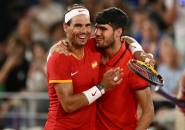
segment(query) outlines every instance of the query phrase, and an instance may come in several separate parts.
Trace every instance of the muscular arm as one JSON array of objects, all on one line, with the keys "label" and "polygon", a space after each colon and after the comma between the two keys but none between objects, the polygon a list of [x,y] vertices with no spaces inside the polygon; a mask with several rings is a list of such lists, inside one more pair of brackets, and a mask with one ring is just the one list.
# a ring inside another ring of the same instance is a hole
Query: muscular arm
[{"label": "muscular arm", "polygon": [[136,91],[136,95],[139,103],[141,107],[142,113],[140,119],[138,120],[136,130],[146,130],[149,126],[154,116],[154,111],[153,104],[149,88],[147,88],[143,90]]},{"label": "muscular arm", "polygon": [[88,101],[84,94],[83,93],[77,94],[74,95],[73,92],[73,88],[72,83],[65,83],[61,84],[58,84],[54,85],[57,95],[62,106],[65,112],[70,113],[75,111],[87,105],[88,105]]},{"label": "muscular arm", "polygon": [[133,38],[129,36],[123,36],[122,39],[123,41],[124,39],[129,46],[129,49],[132,53],[133,54],[135,59],[148,63],[153,66],[155,65],[155,60],[153,59],[153,55],[150,53],[145,53],[141,45]]},{"label": "muscular arm", "polygon": [[[62,83],[58,84],[54,84],[54,87],[56,91],[56,93],[63,108],[65,112],[70,113],[75,111],[83,107],[88,105],[97,99],[102,96],[102,92],[98,88],[97,86],[96,89],[91,89],[95,87],[94,86],[84,92],[78,94],[74,94],[73,89],[73,84],[71,83]],[[122,74],[123,76],[122,69],[118,67],[119,68],[111,69],[105,72],[102,80],[100,84],[101,84],[104,90],[106,91],[117,85],[121,83],[122,79]],[[117,81],[114,80],[114,77],[117,76]],[[94,98],[96,99],[91,99]],[[90,96],[90,100],[89,98]]]}]

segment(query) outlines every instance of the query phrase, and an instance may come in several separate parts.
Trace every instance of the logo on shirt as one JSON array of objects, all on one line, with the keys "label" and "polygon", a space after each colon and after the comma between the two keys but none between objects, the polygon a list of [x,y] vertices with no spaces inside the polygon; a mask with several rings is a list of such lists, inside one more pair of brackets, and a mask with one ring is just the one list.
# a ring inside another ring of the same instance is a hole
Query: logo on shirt
[{"label": "logo on shirt", "polygon": [[95,97],[97,90],[93,93],[91,93],[93,97],[94,95]]},{"label": "logo on shirt", "polygon": [[77,74],[79,72],[77,71],[73,72],[71,72],[71,76],[73,76]]},{"label": "logo on shirt", "polygon": [[96,68],[98,65],[97,61],[95,61],[91,63],[91,67],[94,68]]}]

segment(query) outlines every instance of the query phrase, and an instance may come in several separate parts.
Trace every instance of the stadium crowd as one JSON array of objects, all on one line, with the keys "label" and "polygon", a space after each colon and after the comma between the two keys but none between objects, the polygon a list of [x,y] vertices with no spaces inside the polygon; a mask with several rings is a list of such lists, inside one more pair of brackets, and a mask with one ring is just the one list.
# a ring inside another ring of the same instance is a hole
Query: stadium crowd
[{"label": "stadium crowd", "polygon": [[[65,38],[65,34],[62,27],[64,13],[66,9],[75,3],[82,3],[88,8],[91,14],[91,19],[93,24],[95,14],[103,9],[114,6],[126,11],[129,17],[129,23],[126,32],[140,43],[145,51],[153,54],[156,61],[156,65],[155,67],[165,80],[164,87],[165,90],[175,96],[180,95],[182,96],[181,92],[184,80],[183,76],[183,72],[185,69],[185,43],[183,43],[185,40],[185,0],[14,0],[10,1],[2,0],[0,2],[0,81],[0,92],[16,92],[21,95],[25,92],[47,92],[47,82],[45,74],[45,68],[47,56],[50,47],[58,41]],[[155,93],[152,93],[155,109],[155,117],[151,125],[151,130],[181,130],[185,129],[184,120],[185,122],[185,117],[181,111],[172,103]],[[14,120],[6,117],[6,114],[10,112],[15,112],[21,107],[19,102],[15,101],[14,98],[2,98],[0,101],[0,129],[10,128],[18,130],[21,126],[20,119]],[[48,102],[44,103],[38,100],[37,107],[38,112],[42,111],[47,112]],[[44,126],[43,122],[38,121],[37,125],[41,127]],[[92,30],[92,36],[94,35]]]}]

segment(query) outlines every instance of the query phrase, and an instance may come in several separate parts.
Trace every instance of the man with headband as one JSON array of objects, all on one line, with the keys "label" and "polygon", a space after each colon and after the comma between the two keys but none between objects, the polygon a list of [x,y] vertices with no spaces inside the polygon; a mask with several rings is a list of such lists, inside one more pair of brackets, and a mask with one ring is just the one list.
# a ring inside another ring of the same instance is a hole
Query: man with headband
[{"label": "man with headband", "polygon": [[47,67],[48,91],[50,103],[48,118],[44,129],[47,130],[96,130],[96,106],[95,101],[103,95],[108,90],[114,86],[119,84],[122,80],[122,70],[119,68],[113,68],[104,73],[104,75],[100,83],[98,85],[99,65],[101,61],[101,57],[100,53],[96,51],[96,49],[94,45],[95,39],[88,40],[90,37],[91,31],[90,18],[88,10],[82,6],[73,6],[65,15],[65,22],[63,26],[68,42],[68,49],[71,55],[66,56],[65,54],[54,53],[48,58]]}]

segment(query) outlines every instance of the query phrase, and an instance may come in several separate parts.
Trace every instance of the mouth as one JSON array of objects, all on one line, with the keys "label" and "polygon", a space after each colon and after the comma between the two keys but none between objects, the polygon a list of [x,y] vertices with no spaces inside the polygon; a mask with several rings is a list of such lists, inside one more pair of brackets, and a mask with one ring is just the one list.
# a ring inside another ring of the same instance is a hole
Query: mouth
[{"label": "mouth", "polygon": [[82,34],[78,36],[80,39],[86,39],[87,37],[87,35],[83,34]]},{"label": "mouth", "polygon": [[103,43],[104,39],[103,41],[103,38],[96,38],[96,41],[98,45]]},{"label": "mouth", "polygon": [[78,36],[78,39],[83,42],[87,40],[88,38],[88,36],[84,34],[82,34]]}]

